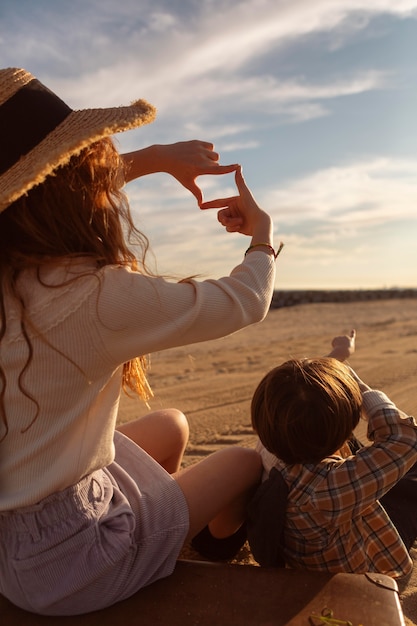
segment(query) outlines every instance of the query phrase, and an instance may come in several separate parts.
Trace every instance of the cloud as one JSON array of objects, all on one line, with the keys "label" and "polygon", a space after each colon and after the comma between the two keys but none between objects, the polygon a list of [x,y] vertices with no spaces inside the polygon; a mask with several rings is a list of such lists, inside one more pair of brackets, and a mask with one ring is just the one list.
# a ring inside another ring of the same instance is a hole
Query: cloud
[{"label": "cloud", "polygon": [[[275,117],[284,117],[291,121],[304,121],[330,114],[323,102],[333,99],[356,95],[389,87],[389,73],[378,71],[360,71],[353,74],[348,74],[336,80],[328,78],[316,83],[307,80],[302,76],[285,80],[269,75],[242,77],[237,80],[230,80],[220,77],[213,77],[195,82],[195,97],[191,106],[195,117],[210,120],[221,109],[224,113],[232,102],[235,113],[257,115],[256,124],[260,123],[259,114]],[[175,103],[175,98],[170,100],[170,110],[177,111],[181,106],[180,102]]]},{"label": "cloud", "polygon": [[320,233],[336,227],[345,229],[350,228],[352,233],[363,227],[369,228],[391,222],[405,220],[416,220],[417,192],[416,182],[417,178],[417,161],[388,158],[376,158],[370,160],[343,166],[331,167],[292,181],[287,185],[276,190],[271,189],[263,195],[262,201],[265,206],[274,207],[273,211],[279,215],[279,220],[289,228],[307,220],[312,223],[320,223]]},{"label": "cloud", "polygon": [[[363,8],[363,2],[356,0],[317,0],[313,3],[309,0],[295,0],[277,3],[273,0],[253,0],[242,2],[224,2],[219,12],[217,2],[186,2],[181,10],[178,5],[162,1],[142,3],[140,8],[131,0],[119,0],[116,10],[113,2],[83,2],[79,0],[70,4],[63,2],[37,2],[18,23],[11,13],[7,15],[14,28],[8,32],[6,19],[4,23],[5,56],[22,47],[27,60],[42,59],[62,63],[66,58],[67,68],[77,65],[79,84],[87,97],[92,98],[96,90],[116,99],[120,95],[137,94],[136,84],[163,102],[169,100],[173,84],[184,85],[195,80],[201,85],[201,77],[218,75],[222,78],[242,72],[263,55],[283,46],[290,40],[342,28],[346,22],[350,33],[354,15],[363,17],[356,19],[357,27],[363,29],[371,17],[382,12],[402,17],[413,13],[417,6],[417,2],[412,0],[399,0],[394,3],[380,0],[370,1]],[[65,81],[61,70],[61,80]]]},{"label": "cloud", "polygon": [[261,142],[254,140],[249,140],[247,141],[237,141],[233,143],[223,143],[222,152],[239,151],[247,150],[251,150],[259,148]]},{"label": "cloud", "polygon": [[[364,260],[367,248],[382,265],[385,230],[402,221],[415,225],[417,163],[405,155],[413,153],[402,126],[405,103],[414,101],[412,61],[415,49],[410,45],[408,68],[398,63],[402,41],[391,57],[380,53],[387,33],[399,36],[403,20],[409,26],[417,17],[417,0],[279,0],[141,0],[71,0],[37,0],[3,0],[0,9],[0,49],[3,65],[26,66],[73,107],[114,106],[144,96],[159,108],[156,124],[120,137],[122,149],[133,149],[140,145],[198,137],[215,141],[224,152],[246,151],[248,166],[254,172],[255,197],[272,212],[287,245],[281,264],[295,284],[297,270],[302,277],[314,263],[326,268],[339,267],[353,254]],[[216,276],[225,272],[240,258],[246,246],[243,237],[226,235],[218,224],[214,212],[203,214],[196,208],[194,199],[167,176],[162,175],[130,185],[129,192],[139,226],[149,233],[162,268],[182,273],[183,266],[192,261],[192,266]],[[213,179],[205,190],[210,196],[231,191],[229,183]],[[367,118],[387,119],[386,133],[378,132],[384,125],[366,126]],[[363,141],[369,155],[382,151],[385,157],[364,157]],[[274,188],[270,181],[279,170],[279,188]],[[414,132],[410,116],[408,136]],[[350,126],[355,112],[355,133]]]},{"label": "cloud", "polygon": [[[374,15],[385,13],[401,17],[415,14],[417,0],[400,0],[393,4],[385,0],[370,0],[364,8],[360,0],[315,0],[296,0],[277,2],[270,0],[229,1],[222,3],[222,9],[212,0],[172,3],[160,0],[138,4],[132,0],[119,0],[116,10],[113,0],[86,2],[75,0],[71,3],[58,2],[53,5],[49,2],[25,3],[26,13],[21,9],[19,22],[14,12],[5,12],[0,50],[5,57],[11,57],[18,50],[24,66],[46,68],[41,78],[75,108],[119,105],[141,96],[156,104],[159,110],[158,131],[169,140],[173,123],[188,136],[187,125],[191,118],[195,126],[217,137],[216,119],[240,115],[244,121],[235,125],[237,139],[242,123],[250,129],[260,125],[266,127],[280,123],[298,123],[331,115],[329,101],[389,87],[391,77],[387,72],[353,67],[336,76],[325,76],[315,80],[300,73],[285,78],[272,62],[267,69],[261,64],[264,58],[278,57],[290,42],[326,32],[349,32],[365,29]],[[254,139],[245,137],[242,143],[253,146]],[[326,42],[317,40],[310,45],[323,46]]]},{"label": "cloud", "polygon": [[[283,238],[285,247],[279,262],[278,282],[283,287],[339,287],[342,275],[345,287],[372,286],[372,279],[379,286],[386,284],[413,284],[415,269],[412,259],[412,246],[405,242],[416,231],[417,180],[417,160],[376,159],[320,170],[310,175],[287,182],[278,190],[271,189],[256,196],[259,203],[267,208],[274,217],[276,228],[276,242]],[[247,246],[247,240],[239,235],[228,235],[218,224],[215,211],[200,212],[192,197],[167,175],[157,175],[129,185],[128,190],[137,226],[148,234],[161,272],[181,277],[195,271],[209,278],[224,275],[238,262]],[[211,197],[235,193],[230,178],[214,177],[206,191]],[[393,235],[402,223],[407,223],[407,234],[397,238]],[[311,275],[312,267],[316,268],[318,275]]]}]

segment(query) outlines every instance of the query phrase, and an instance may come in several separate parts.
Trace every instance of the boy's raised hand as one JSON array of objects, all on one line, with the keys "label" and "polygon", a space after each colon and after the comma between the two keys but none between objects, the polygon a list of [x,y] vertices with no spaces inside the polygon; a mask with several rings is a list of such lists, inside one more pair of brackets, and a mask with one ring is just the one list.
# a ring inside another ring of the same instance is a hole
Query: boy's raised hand
[{"label": "boy's raised hand", "polygon": [[350,335],[336,336],[332,341],[332,350],[327,356],[334,358],[342,362],[349,358],[355,351],[356,330],[352,329],[349,334]]}]

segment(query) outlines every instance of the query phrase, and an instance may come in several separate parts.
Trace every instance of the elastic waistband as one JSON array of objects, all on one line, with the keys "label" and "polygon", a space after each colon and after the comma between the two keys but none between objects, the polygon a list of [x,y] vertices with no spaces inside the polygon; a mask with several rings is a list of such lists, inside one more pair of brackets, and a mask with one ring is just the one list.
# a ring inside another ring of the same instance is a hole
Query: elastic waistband
[{"label": "elastic waistband", "polygon": [[112,495],[112,482],[106,470],[97,470],[66,489],[48,496],[39,503],[7,512],[0,512],[0,528],[2,532],[9,531],[16,533],[33,533],[35,529],[51,527],[62,523],[63,519],[86,518],[99,518],[107,507]]}]

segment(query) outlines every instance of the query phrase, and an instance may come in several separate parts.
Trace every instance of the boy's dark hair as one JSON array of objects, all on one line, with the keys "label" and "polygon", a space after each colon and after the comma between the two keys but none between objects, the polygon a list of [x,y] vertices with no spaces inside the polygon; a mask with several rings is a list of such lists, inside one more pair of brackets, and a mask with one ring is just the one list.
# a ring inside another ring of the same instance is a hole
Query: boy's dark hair
[{"label": "boy's dark hair", "polygon": [[360,420],[362,397],[358,384],[347,366],[335,359],[326,357],[318,359],[292,359],[273,369],[262,379],[253,396],[251,406],[252,425],[266,448],[287,464],[305,463],[316,463],[337,451],[351,435]]}]

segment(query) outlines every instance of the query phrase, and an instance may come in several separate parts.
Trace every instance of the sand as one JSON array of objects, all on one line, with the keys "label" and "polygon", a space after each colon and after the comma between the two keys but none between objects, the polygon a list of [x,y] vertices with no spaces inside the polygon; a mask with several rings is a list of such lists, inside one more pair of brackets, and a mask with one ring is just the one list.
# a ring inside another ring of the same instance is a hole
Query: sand
[{"label": "sand", "polygon": [[[352,327],[357,330],[356,352],[350,359],[351,364],[368,384],[385,391],[402,410],[417,417],[417,298],[361,302],[308,304],[270,311],[264,321],[226,338],[158,353],[152,356],[150,378],[155,395],[150,404],[152,409],[175,407],[183,411],[189,418],[191,434],[183,465],[193,463],[221,447],[232,445],[253,446],[255,439],[250,424],[249,407],[252,393],[262,376],[272,367],[291,357],[316,356],[328,353],[332,336],[347,333]],[[407,626],[417,626],[417,566],[410,579],[401,591],[401,600]],[[146,408],[141,402],[123,397],[120,409],[120,422],[128,421],[147,412]],[[251,555],[242,550],[241,562],[251,562]],[[413,551],[413,557],[417,565],[417,547]]]}]

